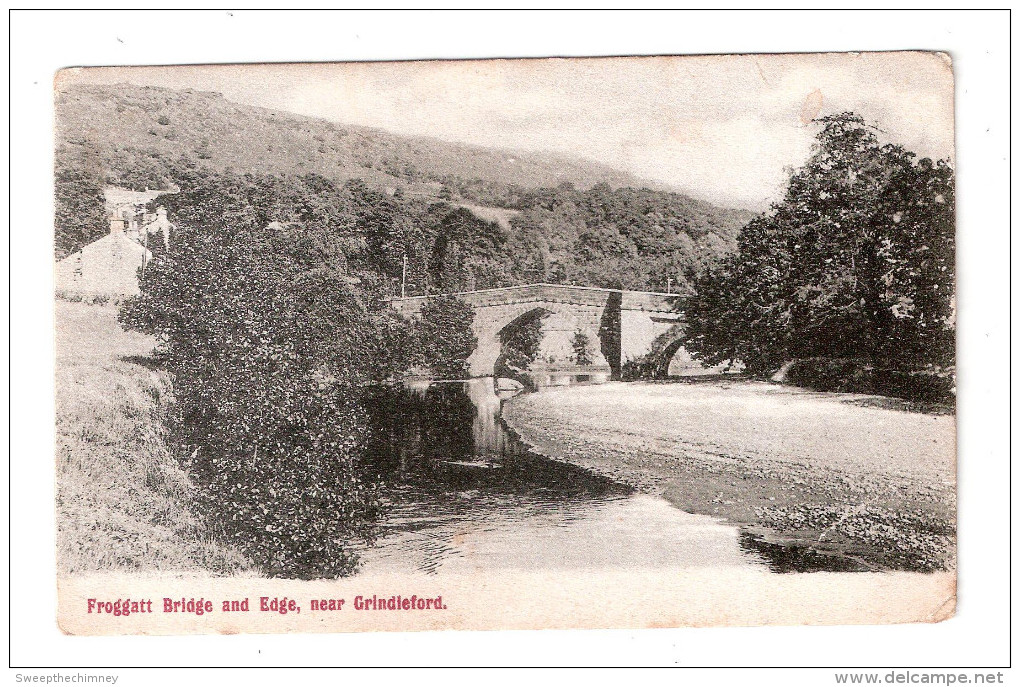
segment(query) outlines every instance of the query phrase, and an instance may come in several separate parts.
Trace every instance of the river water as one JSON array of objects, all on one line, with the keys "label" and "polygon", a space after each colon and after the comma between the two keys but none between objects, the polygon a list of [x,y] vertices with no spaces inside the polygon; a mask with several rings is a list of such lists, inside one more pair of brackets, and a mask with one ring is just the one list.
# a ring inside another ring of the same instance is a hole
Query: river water
[{"label": "river water", "polygon": [[450,573],[509,570],[628,568],[755,567],[776,572],[854,569],[842,561],[808,551],[776,546],[711,517],[686,513],[659,497],[635,492],[631,488],[574,466],[534,454],[508,432],[500,417],[501,404],[514,394],[496,393],[491,377],[463,382],[422,382],[408,389],[380,389],[369,405],[375,437],[369,454],[384,483],[386,512],[376,544],[361,550],[362,573]]}]

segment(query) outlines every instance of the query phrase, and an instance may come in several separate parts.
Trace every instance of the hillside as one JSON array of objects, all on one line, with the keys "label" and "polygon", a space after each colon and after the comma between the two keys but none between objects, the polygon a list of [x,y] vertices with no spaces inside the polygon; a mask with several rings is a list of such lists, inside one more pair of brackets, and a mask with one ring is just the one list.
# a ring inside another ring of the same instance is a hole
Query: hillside
[{"label": "hillside", "polygon": [[[382,230],[397,217],[430,239],[415,248],[431,275],[416,275],[416,282],[442,284],[448,289],[538,281],[663,290],[673,285],[683,294],[713,264],[735,248],[737,235],[752,213],[724,208],[649,184],[603,165],[559,156],[503,151],[395,134],[234,103],[215,93],[150,87],[77,85],[64,87],[57,95],[57,257],[74,251],[109,231],[101,205],[103,186],[142,190],[220,184],[246,195],[244,188],[256,183],[309,194],[307,203],[320,207],[331,192],[338,207],[356,206],[389,208],[380,227],[366,228],[369,233]],[[299,181],[314,172],[338,187],[362,179],[366,189],[323,191],[323,184]],[[388,199],[371,198],[370,190]],[[192,200],[202,206],[200,194]]]},{"label": "hillside", "polygon": [[123,85],[68,85],[57,93],[57,144],[90,142],[97,147],[110,184],[138,188],[169,183],[169,166],[182,159],[218,171],[228,170],[294,174],[317,173],[335,180],[363,178],[369,185],[437,195],[444,181],[454,187],[467,181],[534,188],[569,182],[582,189],[603,181],[614,187],[650,185],[627,174],[600,164],[558,155],[498,150],[423,138],[404,137],[375,129],[348,125],[231,102],[218,93]]}]

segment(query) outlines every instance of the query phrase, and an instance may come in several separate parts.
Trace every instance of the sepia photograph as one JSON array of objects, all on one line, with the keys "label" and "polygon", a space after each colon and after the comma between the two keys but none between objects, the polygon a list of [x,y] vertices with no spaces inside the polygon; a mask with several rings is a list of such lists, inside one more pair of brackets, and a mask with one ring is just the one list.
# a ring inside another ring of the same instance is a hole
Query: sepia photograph
[{"label": "sepia photograph", "polygon": [[173,667],[656,666],[728,671],[735,681],[765,675],[765,684],[1001,683],[1009,604],[1008,263],[1008,154],[1001,90],[985,96],[1003,58],[999,42],[964,45],[993,13],[890,12],[250,11],[23,11],[12,70],[10,515],[11,657],[19,681],[117,681],[123,667]]},{"label": "sepia photograph", "polygon": [[[55,265],[57,353],[57,519],[62,628],[72,633],[154,631],[204,601],[211,619],[189,623],[192,631],[269,628],[250,597],[215,599],[188,593],[155,598],[93,592],[99,572],[165,578],[195,573],[215,579],[320,581],[301,609],[323,629],[350,629],[339,610],[412,611],[415,617],[386,617],[384,627],[508,627],[940,621],[955,607],[955,221],[952,63],[945,53],[879,53],[64,69],[55,76]],[[519,576],[570,580],[570,592],[552,604],[465,618],[448,607],[470,581],[496,576],[512,585]],[[670,604],[677,575],[705,584],[705,574],[790,604],[735,613],[708,586],[699,608]],[[574,610],[615,594],[612,579],[632,572],[650,578],[649,596],[580,617]],[[320,582],[380,577],[425,581],[430,592],[395,583],[352,596]],[[836,592],[815,595],[815,574]]]}]

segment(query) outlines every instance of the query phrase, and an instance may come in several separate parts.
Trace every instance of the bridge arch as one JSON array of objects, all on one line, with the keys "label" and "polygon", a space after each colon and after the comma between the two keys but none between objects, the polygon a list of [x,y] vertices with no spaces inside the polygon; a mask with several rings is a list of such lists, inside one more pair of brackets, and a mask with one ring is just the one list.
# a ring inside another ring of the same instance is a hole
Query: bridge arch
[{"label": "bridge arch", "polygon": [[540,355],[551,355],[562,363],[567,363],[571,354],[571,344],[576,331],[582,331],[591,342],[593,355],[597,364],[605,365],[600,346],[600,322],[603,308],[593,305],[589,306],[551,301],[526,302],[477,309],[473,329],[479,344],[469,362],[473,374],[479,376],[495,374],[503,361],[508,338],[525,326],[537,320],[543,320],[542,337],[538,343]]},{"label": "bridge arch", "polygon": [[550,315],[554,314],[554,310],[544,304],[542,305],[537,305],[525,311],[501,327],[497,334],[501,339],[505,339],[517,331],[537,320],[542,320]]},{"label": "bridge arch", "polygon": [[[531,364],[540,352],[542,340],[542,325],[544,320],[554,312],[547,307],[542,305],[534,307],[519,315],[502,327],[497,333],[500,344],[500,352],[493,366],[493,376],[513,379],[528,387],[532,386],[531,380],[526,373],[526,367]],[[533,332],[538,335],[534,341],[529,340]]]},{"label": "bridge arch", "polygon": [[667,345],[657,357],[655,362],[654,379],[666,379],[669,375],[669,369],[673,360],[684,344],[684,339],[678,336]]},{"label": "bridge arch", "polygon": [[670,370],[676,362],[678,369],[674,372],[675,376],[696,376],[708,374],[720,374],[731,371],[738,371],[744,368],[739,362],[727,361],[709,368],[692,356],[685,348],[686,340],[682,328],[678,327],[665,333],[655,340],[647,354],[625,365],[625,379],[631,380],[640,379],[666,379],[670,377]]},{"label": "bridge arch", "polygon": [[627,361],[624,365],[623,377],[628,380],[641,379],[664,379],[668,377],[670,365],[674,358],[683,347],[685,340],[684,326],[679,322],[674,324],[653,339],[643,355]]}]

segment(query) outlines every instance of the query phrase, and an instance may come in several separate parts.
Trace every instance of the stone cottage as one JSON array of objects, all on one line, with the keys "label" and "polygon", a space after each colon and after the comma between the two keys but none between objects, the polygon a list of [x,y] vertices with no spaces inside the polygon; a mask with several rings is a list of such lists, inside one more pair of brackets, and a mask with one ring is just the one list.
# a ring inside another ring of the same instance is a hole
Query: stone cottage
[{"label": "stone cottage", "polygon": [[115,296],[135,295],[139,293],[138,270],[144,267],[152,257],[151,252],[139,242],[129,237],[128,233],[132,220],[125,217],[114,216],[110,220],[110,233],[104,237],[91,243],[57,263],[55,278],[57,292],[85,296]]}]

